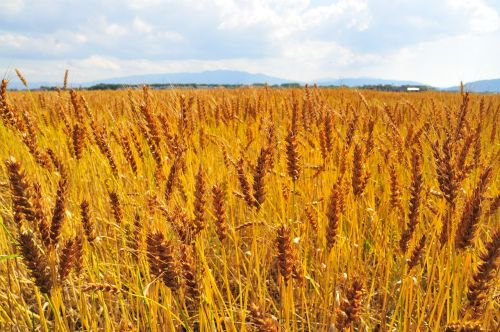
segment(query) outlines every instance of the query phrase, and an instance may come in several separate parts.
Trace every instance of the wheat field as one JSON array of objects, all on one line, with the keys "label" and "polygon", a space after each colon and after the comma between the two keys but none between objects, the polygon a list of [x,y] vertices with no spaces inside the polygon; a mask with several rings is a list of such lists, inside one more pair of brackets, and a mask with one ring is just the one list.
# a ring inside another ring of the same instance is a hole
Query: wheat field
[{"label": "wheat field", "polygon": [[497,127],[500,119],[500,96],[462,93],[401,93],[309,87],[286,89],[263,87],[152,90],[148,88],[117,91],[73,91],[62,87],[57,91],[10,91],[5,79],[0,90],[0,187],[0,330],[7,331],[498,331],[500,327],[499,257],[500,253],[500,140]]}]

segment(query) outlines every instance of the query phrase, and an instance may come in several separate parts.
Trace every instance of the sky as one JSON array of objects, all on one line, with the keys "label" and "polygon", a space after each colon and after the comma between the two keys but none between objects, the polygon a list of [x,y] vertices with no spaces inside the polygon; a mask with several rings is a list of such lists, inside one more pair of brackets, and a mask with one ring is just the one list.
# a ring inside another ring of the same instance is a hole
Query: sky
[{"label": "sky", "polygon": [[61,82],[65,69],[69,69],[71,83],[85,82],[114,77],[155,73],[188,72],[221,69],[241,70],[302,81],[326,78],[370,77],[411,80],[442,87],[480,79],[500,78],[500,0],[236,0],[0,0],[0,75],[15,79],[14,68],[18,68],[30,82]]}]

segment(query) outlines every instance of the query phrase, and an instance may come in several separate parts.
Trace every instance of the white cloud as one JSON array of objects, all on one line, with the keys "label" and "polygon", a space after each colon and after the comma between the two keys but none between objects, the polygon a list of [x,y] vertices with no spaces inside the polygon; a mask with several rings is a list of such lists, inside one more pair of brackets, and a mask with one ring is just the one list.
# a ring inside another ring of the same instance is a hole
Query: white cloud
[{"label": "white cloud", "polygon": [[37,56],[56,56],[68,52],[72,47],[68,41],[69,40],[78,40],[81,42],[84,38],[83,36],[79,36],[72,33],[66,33],[59,38],[55,35],[32,36],[27,34],[0,32],[0,43],[6,52],[8,51],[16,53],[17,52],[21,53],[25,57],[30,54]]},{"label": "white cloud", "polygon": [[96,55],[90,57],[82,60],[75,61],[71,61],[70,64],[71,65],[78,69],[86,70],[91,69],[95,69],[100,70],[105,69],[111,71],[117,71],[121,68],[118,62],[111,59]]},{"label": "white cloud", "polygon": [[[262,25],[269,28],[270,32],[277,36],[282,37],[290,35],[297,31],[302,31],[319,26],[327,22],[335,24],[339,28],[353,28],[361,30],[366,29],[368,16],[366,11],[367,7],[366,1],[360,0],[356,1],[352,0],[340,0],[331,4],[308,8],[309,1],[269,1],[256,0],[243,2],[239,2],[228,0],[218,0],[216,3],[221,11],[221,21],[217,28],[224,30],[239,29],[253,27]],[[341,25],[347,21],[346,26]]]},{"label": "white cloud", "polygon": [[134,9],[142,9],[152,7],[158,5],[162,3],[162,0],[129,0],[125,2],[127,2],[128,6]]},{"label": "white cloud", "polygon": [[81,33],[76,33],[74,36],[76,41],[79,43],[84,43],[88,41],[88,39],[86,35]]},{"label": "white cloud", "polygon": [[179,41],[183,40],[183,36],[179,33],[174,32],[170,31],[164,31],[160,28],[157,28],[151,24],[137,17],[135,17],[132,23],[133,28],[138,32],[144,34],[144,38],[147,38],[151,40],[157,39],[165,41]]},{"label": "white cloud", "polygon": [[156,33],[156,36],[161,39],[173,41],[181,41],[185,38],[180,34],[175,32],[167,31],[160,31]]},{"label": "white cloud", "polygon": [[450,7],[456,10],[465,11],[468,13],[468,22],[471,32],[480,33],[487,33],[497,31],[500,27],[500,18],[499,14],[496,10],[480,0],[447,0]]},{"label": "white cloud", "polygon": [[0,1],[0,12],[2,12],[10,14],[14,14],[18,13],[22,11],[25,5],[25,4],[24,0],[8,0],[6,1]]},{"label": "white cloud", "polygon": [[417,29],[435,28],[438,23],[434,21],[418,15],[411,15],[406,17],[407,21],[409,24]]},{"label": "white cloud", "polygon": [[150,33],[153,31],[153,27],[149,24],[137,17],[133,20],[133,27],[138,31],[144,33]]},{"label": "white cloud", "polygon": [[470,25],[472,29],[472,31],[480,33],[486,33],[493,32],[499,30],[500,26],[500,17],[498,13],[494,10],[486,6],[481,6],[474,9],[474,14],[470,21]]},{"label": "white cloud", "polygon": [[104,31],[110,36],[113,37],[120,37],[126,35],[127,31],[127,28],[123,26],[116,24],[110,24],[106,26]]},{"label": "white cloud", "polygon": [[0,34],[0,44],[1,44],[5,47],[21,48],[29,39],[28,37],[19,34],[7,33],[3,33],[5,34]]}]

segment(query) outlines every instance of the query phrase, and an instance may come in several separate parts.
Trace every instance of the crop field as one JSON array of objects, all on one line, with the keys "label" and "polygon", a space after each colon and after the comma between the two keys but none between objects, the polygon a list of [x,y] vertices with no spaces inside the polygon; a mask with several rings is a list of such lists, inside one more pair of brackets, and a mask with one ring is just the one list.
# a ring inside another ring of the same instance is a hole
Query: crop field
[{"label": "crop field", "polygon": [[0,331],[500,331],[499,259],[500,255],[500,133],[500,96],[461,93],[403,93],[309,87],[287,89],[267,87],[156,90],[148,88],[117,91],[86,91],[61,88],[57,91],[10,91],[4,79],[0,93]]}]

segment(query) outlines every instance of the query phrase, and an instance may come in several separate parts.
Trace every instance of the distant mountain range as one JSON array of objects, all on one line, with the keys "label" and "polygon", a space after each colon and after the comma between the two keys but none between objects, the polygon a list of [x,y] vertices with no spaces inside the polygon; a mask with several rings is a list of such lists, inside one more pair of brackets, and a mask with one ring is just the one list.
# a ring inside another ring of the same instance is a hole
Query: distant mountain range
[{"label": "distant mountain range", "polygon": [[[464,84],[464,90],[467,91],[480,93],[483,92],[487,92],[500,93],[500,79],[492,79],[488,80],[483,80],[475,81],[467,83]],[[459,91],[461,87],[457,86],[456,86],[445,89],[447,91]]]},{"label": "distant mountain range", "polygon": [[[140,75],[112,78],[89,82],[69,84],[73,87],[81,87],[85,88],[99,84],[120,84],[127,85],[150,84],[213,84],[240,85],[263,84],[276,85],[296,83],[303,85],[305,81],[297,81],[256,73],[251,73],[243,71],[227,70],[213,70],[193,73],[173,73]],[[361,77],[359,78],[327,78],[309,81],[308,83],[312,84],[316,83],[320,86],[337,86],[360,87],[368,85],[383,85],[402,86],[406,85],[427,86],[426,84],[414,81],[382,79],[378,78]],[[470,82],[465,84],[466,91],[479,92],[487,92],[500,93],[500,79],[493,79]],[[63,83],[45,82],[30,82],[29,85],[31,89],[37,89],[43,86],[61,86]],[[13,89],[24,89],[22,85],[16,78],[8,86]],[[456,86],[447,88],[437,89],[444,91],[456,91],[460,88]]]},{"label": "distant mountain range", "polygon": [[262,74],[255,74],[242,71],[226,70],[215,70],[192,73],[173,73],[159,74],[141,75],[124,77],[107,79],[89,83],[87,84],[94,85],[98,83],[111,84],[184,84],[215,84],[240,85],[262,84],[267,83],[270,85],[276,85],[295,82],[290,80],[274,77]]},{"label": "distant mountain range", "polygon": [[[260,74],[249,73],[244,71],[222,70],[214,70],[195,73],[179,73],[161,74],[143,75],[114,78],[88,83],[94,85],[98,83],[111,84],[175,84],[188,84],[192,83],[201,84],[240,84],[244,85],[261,84],[277,85],[294,83],[305,84],[305,82],[291,80]],[[309,82],[311,84],[316,83],[321,86],[340,86],[357,87],[365,85],[391,85],[395,86],[410,85],[424,85],[424,84],[412,81],[389,80],[373,78],[354,78],[338,79],[326,78]]]}]

